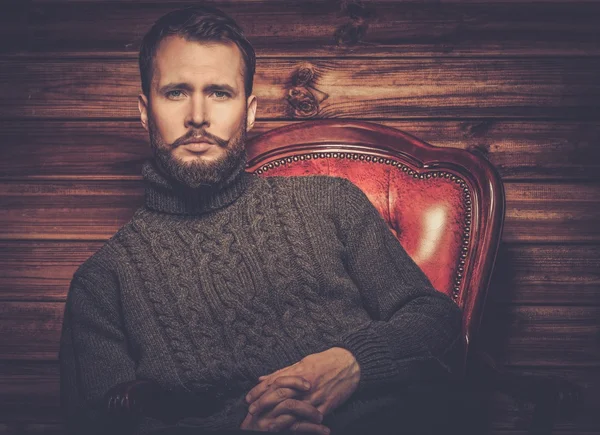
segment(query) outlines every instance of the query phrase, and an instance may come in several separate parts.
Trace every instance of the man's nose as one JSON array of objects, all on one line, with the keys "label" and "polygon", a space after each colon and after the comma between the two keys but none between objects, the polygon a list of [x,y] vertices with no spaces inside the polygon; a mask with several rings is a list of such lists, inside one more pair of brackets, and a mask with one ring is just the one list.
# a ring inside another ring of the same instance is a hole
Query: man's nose
[{"label": "man's nose", "polygon": [[185,125],[187,128],[192,127],[196,128],[207,127],[210,125],[208,117],[208,109],[204,100],[202,96],[195,96],[191,99],[190,104],[189,112],[185,121]]}]

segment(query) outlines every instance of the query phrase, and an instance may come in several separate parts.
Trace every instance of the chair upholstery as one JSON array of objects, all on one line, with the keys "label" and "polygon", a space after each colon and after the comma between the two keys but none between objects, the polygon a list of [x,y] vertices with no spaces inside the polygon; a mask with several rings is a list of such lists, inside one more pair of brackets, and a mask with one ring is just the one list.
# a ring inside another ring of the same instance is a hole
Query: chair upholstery
[{"label": "chair upholstery", "polygon": [[449,295],[463,309],[463,328],[466,344],[477,328],[502,229],[504,206],[504,192],[499,176],[491,164],[484,158],[464,150],[434,147],[408,134],[392,128],[366,122],[322,120],[300,123],[275,129],[248,142],[248,170],[262,176],[327,175],[346,178],[362,189],[380,213],[407,252],[426,274],[436,289]]}]

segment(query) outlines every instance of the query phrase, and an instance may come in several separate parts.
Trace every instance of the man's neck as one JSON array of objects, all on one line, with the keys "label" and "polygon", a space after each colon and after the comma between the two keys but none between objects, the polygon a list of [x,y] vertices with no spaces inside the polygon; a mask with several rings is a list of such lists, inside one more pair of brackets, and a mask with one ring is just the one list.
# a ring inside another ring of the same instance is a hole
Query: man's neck
[{"label": "man's neck", "polygon": [[154,161],[149,161],[144,164],[142,172],[145,182],[145,204],[147,208],[155,211],[172,214],[191,215],[198,215],[222,208],[234,202],[245,190],[251,181],[252,176],[244,172],[245,161],[240,162],[241,167],[236,168],[220,185],[209,185],[196,188],[190,188],[174,181],[162,173]]}]

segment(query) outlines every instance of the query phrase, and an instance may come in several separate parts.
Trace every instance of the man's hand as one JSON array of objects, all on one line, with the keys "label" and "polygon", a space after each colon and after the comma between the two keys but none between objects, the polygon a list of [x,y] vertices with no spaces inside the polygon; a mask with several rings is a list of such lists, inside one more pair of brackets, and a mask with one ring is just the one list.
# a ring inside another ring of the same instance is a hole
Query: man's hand
[{"label": "man's hand", "polygon": [[310,390],[310,384],[303,378],[296,376],[280,376],[273,384],[277,388],[273,391],[264,394],[274,394],[269,407],[264,407],[260,409],[251,406],[250,410],[240,428],[252,430],[276,432],[286,429],[307,434],[328,435],[330,429],[320,424],[324,415],[311,404],[293,398]]},{"label": "man's hand", "polygon": [[278,406],[290,397],[295,397],[299,390],[282,383],[281,379],[289,377],[296,377],[308,381],[310,388],[301,395],[301,400],[311,405],[325,415],[345,402],[357,388],[360,378],[360,368],[352,353],[343,348],[335,347],[323,352],[306,356],[301,361],[270,374],[259,378],[260,383],[251,390],[246,397],[246,401],[250,404],[249,412],[255,415]]}]

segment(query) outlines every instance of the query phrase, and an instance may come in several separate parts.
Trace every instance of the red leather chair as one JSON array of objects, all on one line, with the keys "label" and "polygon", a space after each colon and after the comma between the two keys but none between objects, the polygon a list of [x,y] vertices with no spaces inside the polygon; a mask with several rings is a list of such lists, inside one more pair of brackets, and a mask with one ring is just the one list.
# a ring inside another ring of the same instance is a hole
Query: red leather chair
[{"label": "red leather chair", "polygon": [[307,122],[273,130],[250,141],[248,145],[248,170],[262,176],[327,175],[346,178],[362,189],[376,207],[407,252],[426,274],[436,289],[452,297],[463,310],[463,329],[466,345],[477,329],[502,230],[504,211],[504,195],[502,183],[495,169],[487,160],[461,149],[434,147],[408,134],[395,129],[372,123],[327,120]]},{"label": "red leather chair", "polygon": [[[404,132],[377,124],[351,121],[322,120],[299,123],[273,130],[248,141],[248,171],[261,176],[302,176],[320,174],[347,178],[363,190],[384,218],[402,245],[428,277],[436,289],[449,295],[463,310],[463,332],[467,351],[477,332],[502,230],[504,214],[504,193],[501,179],[492,165],[482,157],[461,149],[434,147]],[[572,410],[578,401],[577,390],[558,380],[505,373],[497,369],[489,357],[472,351],[467,373],[475,385],[500,389],[520,398],[538,403],[531,428],[531,434],[550,433],[554,416],[559,409]],[[159,412],[166,416],[168,404],[178,403],[176,409],[180,416],[185,407],[178,401],[161,393],[147,381],[136,381],[115,387],[106,397],[110,412],[122,414],[129,412]]]}]

